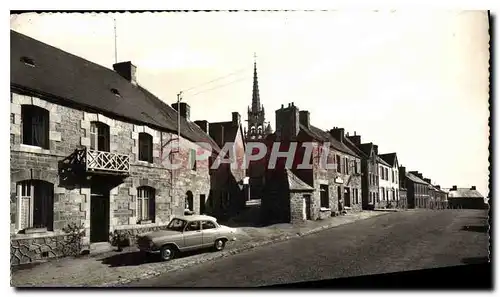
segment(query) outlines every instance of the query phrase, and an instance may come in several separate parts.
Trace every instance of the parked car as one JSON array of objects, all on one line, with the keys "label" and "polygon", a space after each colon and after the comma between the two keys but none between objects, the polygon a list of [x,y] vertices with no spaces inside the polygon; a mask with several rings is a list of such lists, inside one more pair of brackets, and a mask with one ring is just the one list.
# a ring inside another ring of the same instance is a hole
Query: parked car
[{"label": "parked car", "polygon": [[162,260],[167,261],[172,259],[180,252],[189,251],[212,247],[216,251],[223,251],[227,241],[232,241],[236,240],[234,229],[223,225],[219,225],[214,217],[203,215],[190,215],[188,216],[179,216],[172,219],[165,230],[152,232],[138,237],[137,244],[141,251],[149,253],[159,253]]}]

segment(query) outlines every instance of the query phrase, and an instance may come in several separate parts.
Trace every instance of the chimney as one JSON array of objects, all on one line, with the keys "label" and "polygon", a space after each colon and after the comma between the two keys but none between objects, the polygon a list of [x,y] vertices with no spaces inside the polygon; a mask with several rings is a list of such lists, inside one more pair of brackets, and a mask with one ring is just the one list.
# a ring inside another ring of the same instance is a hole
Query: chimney
[{"label": "chimney", "polygon": [[136,74],[136,66],[134,65],[129,61],[125,62],[122,62],[114,64],[113,63],[113,68],[118,74],[132,83],[132,84],[137,85]]},{"label": "chimney", "polygon": [[469,189],[472,190],[476,190],[476,186],[473,186]]},{"label": "chimney", "polygon": [[403,166],[399,166],[399,179],[400,185],[404,185],[404,182],[406,178],[406,168]]},{"label": "chimney", "polygon": [[457,190],[457,186],[455,185],[454,184],[451,190],[456,191]]},{"label": "chimney", "polygon": [[421,179],[423,179],[423,175],[421,173],[417,173],[417,176]]},{"label": "chimney", "polygon": [[299,115],[300,113],[298,107],[294,106],[289,103],[289,107],[281,109],[275,111],[276,117],[276,134],[282,139],[289,140],[295,138],[299,134],[300,128],[299,124],[300,122]]},{"label": "chimney", "polygon": [[197,120],[199,121],[194,121],[194,123],[200,127],[205,133],[209,133],[209,122],[205,120]]},{"label": "chimney", "polygon": [[299,121],[301,125],[303,125],[309,129],[310,127],[310,115],[309,111],[304,111],[306,110],[299,112]]},{"label": "chimney", "polygon": [[239,113],[237,112],[232,112],[232,125],[235,126],[239,127],[241,123],[241,117]]},{"label": "chimney", "polygon": [[435,187],[439,190],[441,190],[441,189],[440,185],[436,185]]},{"label": "chimney", "polygon": [[356,134],[355,132],[354,136],[347,136],[347,138],[357,146],[359,146],[361,143],[361,139],[360,135],[356,135]]},{"label": "chimney", "polygon": [[341,128],[335,127],[331,130],[330,131],[330,135],[338,141],[342,143],[344,142],[345,133],[343,132],[345,131],[344,128]]},{"label": "chimney", "polygon": [[373,149],[374,149],[376,155],[378,156],[378,145],[373,145]]},{"label": "chimney", "polygon": [[[183,102],[180,102],[180,115],[186,119],[187,120],[189,120],[190,112],[190,107],[187,103]],[[178,103],[173,103],[172,106],[177,112],[179,112]]]},{"label": "chimney", "polygon": [[424,182],[425,181],[430,184],[431,184],[431,180],[428,178],[424,178]]}]

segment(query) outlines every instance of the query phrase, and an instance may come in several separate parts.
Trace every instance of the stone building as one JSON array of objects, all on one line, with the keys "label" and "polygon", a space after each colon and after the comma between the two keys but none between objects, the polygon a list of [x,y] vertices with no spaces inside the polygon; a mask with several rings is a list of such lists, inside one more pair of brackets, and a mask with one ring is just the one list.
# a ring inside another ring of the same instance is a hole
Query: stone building
[{"label": "stone building", "polygon": [[361,143],[361,135],[356,135],[356,131],[353,136],[347,136],[351,143],[359,149],[363,154],[361,170],[362,174],[362,209],[374,209],[376,204],[379,199],[379,185],[377,156],[378,150],[378,146],[372,143]]},{"label": "stone building", "polygon": [[[196,160],[195,155],[217,156],[219,146],[196,125],[189,121],[189,108],[180,106],[182,113],[180,138],[177,137],[177,112],[138,84],[136,77],[136,68],[130,61],[113,65],[114,71],[88,61],[18,33],[11,31],[11,126],[10,131],[11,183],[10,223],[11,237],[11,264],[17,264],[66,255],[65,243],[68,237],[62,229],[70,223],[82,224],[85,231],[81,249],[93,248],[108,242],[113,231],[128,236],[132,241],[134,234],[161,228],[175,215],[183,214],[187,201],[196,213],[203,208],[211,190],[208,160]],[[183,165],[178,169],[172,170],[165,167],[169,162]]]},{"label": "stone building", "polygon": [[400,179],[403,183],[406,189],[407,208],[413,209],[414,208],[424,208],[429,198],[429,190],[428,183],[423,180],[422,174],[417,171],[406,172],[406,168],[404,166],[400,166],[399,169]]},{"label": "stone building", "polygon": [[224,158],[228,163],[220,161],[216,170],[211,170],[212,174],[212,188],[217,189],[219,195],[213,199],[215,206],[212,214],[221,220],[225,220],[238,214],[245,206],[248,188],[244,186],[243,182],[246,175],[246,171],[243,165],[245,152],[245,144],[241,121],[241,115],[237,112],[233,112],[231,121],[209,123],[205,121],[195,121],[203,130],[208,132],[210,136],[225,153]]},{"label": "stone building", "polygon": [[382,182],[381,185],[386,187],[388,194],[386,195],[387,199],[387,204],[385,206],[395,208],[400,206],[399,179],[399,164],[396,152],[393,153],[381,154],[378,156],[387,163],[391,167],[389,167],[385,182]]},{"label": "stone building", "polygon": [[448,194],[448,203],[450,208],[475,209],[488,209],[488,204],[486,203],[483,195],[477,191],[475,186],[471,186],[470,188],[459,188],[455,185],[449,189]]},{"label": "stone building", "polygon": [[[276,132],[268,136],[266,141],[268,154],[267,159],[268,165],[275,165],[275,169],[268,169],[266,173],[266,181],[265,194],[262,199],[262,215],[264,220],[275,222],[294,222],[308,219],[315,220],[337,215],[345,206],[354,209],[361,209],[361,160],[359,156],[345,145],[342,141],[338,141],[328,132],[322,130],[310,124],[310,116],[308,111],[300,111],[292,102],[286,109],[283,105],[276,113]],[[273,147],[280,152],[292,151],[293,160],[289,160],[283,157],[279,157],[273,160]],[[290,195],[292,188],[306,192],[302,195],[301,202],[291,202],[291,199],[298,199],[296,195]],[[328,154],[321,149],[326,142],[330,144]],[[290,210],[291,205],[297,206],[305,211]],[[338,130],[338,136],[342,139],[344,135],[342,130]],[[325,168],[324,162],[330,164],[331,168]],[[309,165],[309,169],[301,166],[305,164]],[[307,146],[311,146],[308,154]],[[290,184],[298,185],[291,188]],[[326,157],[322,161],[323,153]],[[276,142],[279,146],[273,146]],[[290,178],[293,182],[289,182]]]}]

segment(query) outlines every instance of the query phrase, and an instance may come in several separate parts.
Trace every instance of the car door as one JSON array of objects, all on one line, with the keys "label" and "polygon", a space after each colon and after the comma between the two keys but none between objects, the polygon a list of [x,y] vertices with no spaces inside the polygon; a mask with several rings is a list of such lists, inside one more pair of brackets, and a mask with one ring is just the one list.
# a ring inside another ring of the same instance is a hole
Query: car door
[{"label": "car door", "polygon": [[202,246],[203,238],[202,234],[200,221],[189,221],[186,226],[183,233],[184,243],[184,250],[190,250],[194,249],[199,248]]},{"label": "car door", "polygon": [[201,222],[203,237],[203,245],[204,247],[208,247],[213,245],[216,239],[218,234],[218,230],[216,224],[210,220],[206,220]]}]

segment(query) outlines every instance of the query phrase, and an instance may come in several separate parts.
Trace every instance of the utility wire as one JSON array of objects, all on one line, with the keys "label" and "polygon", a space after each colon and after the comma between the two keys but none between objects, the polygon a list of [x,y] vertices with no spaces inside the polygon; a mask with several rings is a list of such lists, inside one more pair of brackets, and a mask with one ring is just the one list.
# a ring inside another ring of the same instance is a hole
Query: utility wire
[{"label": "utility wire", "polygon": [[238,74],[251,68],[252,67],[245,67],[228,74],[214,79],[205,83],[199,84],[201,85],[194,86],[182,91],[184,93],[185,93],[198,88],[212,83],[228,77],[233,75]]},{"label": "utility wire", "polygon": [[222,85],[219,85],[209,89],[203,90],[193,94],[187,95],[187,97],[193,97],[198,95],[201,94],[214,90],[220,88],[236,83],[247,79],[249,79],[251,78],[247,76],[230,82]]}]

